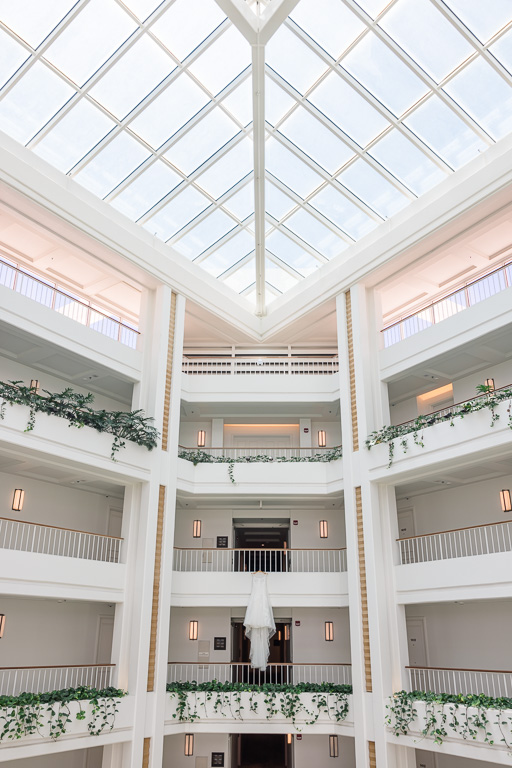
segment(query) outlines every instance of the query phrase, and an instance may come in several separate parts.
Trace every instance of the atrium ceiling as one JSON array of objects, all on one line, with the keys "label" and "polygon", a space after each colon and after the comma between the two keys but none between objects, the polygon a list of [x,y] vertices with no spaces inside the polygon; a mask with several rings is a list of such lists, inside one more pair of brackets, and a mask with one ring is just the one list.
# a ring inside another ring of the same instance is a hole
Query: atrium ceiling
[{"label": "atrium ceiling", "polygon": [[51,4],[31,0],[0,0],[0,129],[169,245],[169,260],[186,258],[246,298],[258,316],[265,314],[266,306],[331,260],[341,258],[352,245],[512,131],[512,2],[508,0],[260,0],[52,0]]}]

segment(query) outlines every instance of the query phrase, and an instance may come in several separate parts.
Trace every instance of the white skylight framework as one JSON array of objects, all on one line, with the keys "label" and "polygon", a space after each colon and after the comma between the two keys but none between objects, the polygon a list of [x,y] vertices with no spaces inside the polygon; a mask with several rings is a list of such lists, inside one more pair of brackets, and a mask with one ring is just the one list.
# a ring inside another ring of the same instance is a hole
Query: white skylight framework
[{"label": "white skylight framework", "polygon": [[47,4],[32,0],[0,1],[0,128],[254,304],[257,312],[321,267],[512,130],[512,3],[508,0],[265,0],[59,0]]}]

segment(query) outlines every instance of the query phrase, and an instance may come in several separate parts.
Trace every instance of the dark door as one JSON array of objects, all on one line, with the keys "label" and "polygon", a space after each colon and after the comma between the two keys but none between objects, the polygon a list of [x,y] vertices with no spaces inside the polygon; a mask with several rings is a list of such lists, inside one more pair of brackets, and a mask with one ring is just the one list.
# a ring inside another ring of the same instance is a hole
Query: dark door
[{"label": "dark door", "polygon": [[290,663],[290,649],[291,627],[290,622],[276,622],[276,634],[270,639],[269,650],[269,662],[265,671],[251,668],[249,664],[250,658],[250,642],[245,633],[245,628],[241,622],[233,622],[232,627],[232,636],[233,662],[242,666],[234,667],[234,681],[255,684],[261,684],[265,682],[282,683],[292,683],[292,677]]},{"label": "dark door", "polygon": [[270,768],[285,768],[289,764],[288,759],[287,738],[285,734],[242,734],[240,737],[241,742],[240,749],[241,768],[261,768],[264,766]]},{"label": "dark door", "polygon": [[285,527],[235,527],[235,545],[236,549],[253,550],[248,552],[244,552],[235,558],[234,569],[238,571],[254,572],[263,571],[267,573],[286,571],[286,552],[274,550],[287,550],[289,529]]}]

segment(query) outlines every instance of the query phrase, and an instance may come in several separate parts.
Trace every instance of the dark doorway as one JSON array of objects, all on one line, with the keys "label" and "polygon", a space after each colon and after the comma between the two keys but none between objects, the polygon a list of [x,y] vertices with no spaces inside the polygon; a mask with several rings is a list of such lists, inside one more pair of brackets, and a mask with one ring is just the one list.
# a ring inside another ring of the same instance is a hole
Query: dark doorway
[{"label": "dark doorway", "polygon": [[235,563],[235,570],[250,572],[263,571],[268,573],[273,572],[282,572],[286,570],[286,550],[288,546],[288,540],[289,528],[280,526],[245,526],[243,527],[235,527],[235,548],[245,550],[250,550],[240,554]]},{"label": "dark doorway", "polygon": [[255,684],[261,684],[265,682],[274,683],[291,683],[290,650],[291,622],[276,622],[276,633],[270,640],[269,664],[264,672],[257,669],[253,669],[249,666],[250,654],[250,640],[246,637],[245,630],[242,622],[232,622],[232,649],[233,656],[232,661],[236,664],[243,664],[244,666],[233,667],[235,682],[245,682]]},{"label": "dark doorway", "polygon": [[243,768],[285,768],[290,765],[286,735],[282,734],[243,734],[239,736],[240,742],[240,762],[237,764]]}]

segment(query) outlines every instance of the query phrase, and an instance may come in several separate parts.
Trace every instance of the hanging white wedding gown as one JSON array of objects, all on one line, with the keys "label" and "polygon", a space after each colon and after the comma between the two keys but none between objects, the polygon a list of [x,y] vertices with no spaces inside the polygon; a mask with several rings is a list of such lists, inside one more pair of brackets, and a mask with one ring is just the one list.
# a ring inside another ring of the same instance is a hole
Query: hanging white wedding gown
[{"label": "hanging white wedding gown", "polygon": [[272,609],[268,595],[267,589],[266,574],[262,573],[253,574],[252,589],[244,621],[247,636],[251,641],[250,654],[250,660],[252,668],[258,668],[264,671],[267,665],[269,654],[269,640],[275,633],[276,629]]}]

